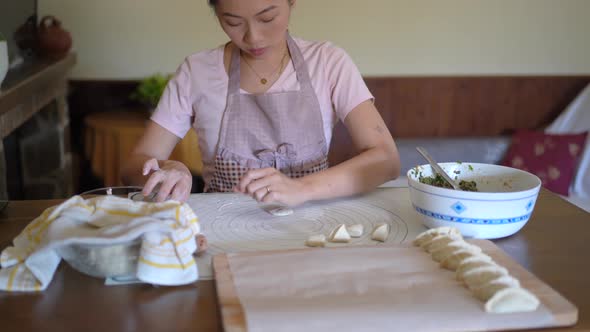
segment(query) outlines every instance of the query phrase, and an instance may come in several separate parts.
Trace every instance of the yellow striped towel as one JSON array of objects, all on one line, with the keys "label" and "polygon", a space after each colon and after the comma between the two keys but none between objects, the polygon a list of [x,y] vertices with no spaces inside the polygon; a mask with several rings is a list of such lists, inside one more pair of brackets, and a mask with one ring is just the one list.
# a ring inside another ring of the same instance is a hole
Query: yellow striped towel
[{"label": "yellow striped towel", "polygon": [[197,249],[195,238],[200,231],[197,217],[188,204],[175,201],[156,203],[138,202],[114,196],[103,196],[85,200],[79,196],[74,196],[60,205],[49,208],[29,224],[25,228],[13,241],[13,246],[3,250],[0,256],[0,290],[11,291],[38,291],[45,290],[51,281],[60,261],[59,248],[77,244],[106,245],[128,243],[134,240],[141,240],[141,247],[137,267],[137,278],[145,282],[161,285],[184,285],[198,280],[198,271],[193,255]]}]

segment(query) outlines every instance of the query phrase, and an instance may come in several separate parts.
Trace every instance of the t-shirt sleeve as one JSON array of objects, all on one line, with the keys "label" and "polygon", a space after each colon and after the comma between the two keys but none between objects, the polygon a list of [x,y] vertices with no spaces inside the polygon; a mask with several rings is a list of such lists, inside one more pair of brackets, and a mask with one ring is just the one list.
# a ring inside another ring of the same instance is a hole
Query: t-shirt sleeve
[{"label": "t-shirt sleeve", "polygon": [[373,100],[374,98],[365,83],[356,65],[347,53],[342,49],[331,44],[326,50],[326,66],[328,81],[331,91],[331,98],[337,117],[342,121],[345,119],[349,112],[363,102],[369,100]]},{"label": "t-shirt sleeve", "polygon": [[167,85],[159,101],[158,105],[151,118],[151,120],[163,127],[178,137],[183,138],[191,127],[192,109],[192,104],[189,92],[192,91],[191,86],[191,82],[190,67],[188,61],[185,61],[178,69]]}]

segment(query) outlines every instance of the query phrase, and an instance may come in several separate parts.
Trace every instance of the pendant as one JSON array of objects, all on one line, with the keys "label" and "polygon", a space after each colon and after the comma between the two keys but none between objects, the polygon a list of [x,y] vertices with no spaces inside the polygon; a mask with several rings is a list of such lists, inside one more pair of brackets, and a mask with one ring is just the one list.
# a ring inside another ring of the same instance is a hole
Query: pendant
[{"label": "pendant", "polygon": [[264,85],[268,82],[267,79],[263,78],[260,80],[260,83]]}]

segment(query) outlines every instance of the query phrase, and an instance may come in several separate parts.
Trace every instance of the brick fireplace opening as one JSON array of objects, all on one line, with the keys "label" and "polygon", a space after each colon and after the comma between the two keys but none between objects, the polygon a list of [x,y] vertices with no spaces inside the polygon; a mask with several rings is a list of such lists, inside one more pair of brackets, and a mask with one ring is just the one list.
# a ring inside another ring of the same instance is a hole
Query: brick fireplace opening
[{"label": "brick fireplace opening", "polygon": [[3,140],[4,152],[4,165],[0,165],[0,173],[4,167],[6,178],[6,184],[0,187],[7,189],[5,193],[10,200],[64,198],[71,196],[74,191],[72,160],[67,133],[69,129],[69,121],[66,112],[60,112],[57,102],[55,101],[50,103]]}]

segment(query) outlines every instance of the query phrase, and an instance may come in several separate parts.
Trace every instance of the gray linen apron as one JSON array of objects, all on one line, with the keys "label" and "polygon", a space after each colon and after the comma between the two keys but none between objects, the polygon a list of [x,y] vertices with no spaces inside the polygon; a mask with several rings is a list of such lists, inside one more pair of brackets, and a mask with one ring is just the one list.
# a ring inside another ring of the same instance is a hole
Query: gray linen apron
[{"label": "gray linen apron", "polygon": [[293,39],[287,33],[287,44],[300,87],[300,91],[258,94],[240,94],[240,55],[238,47],[233,49],[229,73],[227,104],[222,120],[219,139],[215,156],[215,170],[212,178],[205,188],[205,192],[229,192],[236,186],[243,175],[250,169],[272,167],[293,178],[301,177],[328,168],[328,148],[324,132],[320,106],[311,82],[307,66],[300,50]]}]

